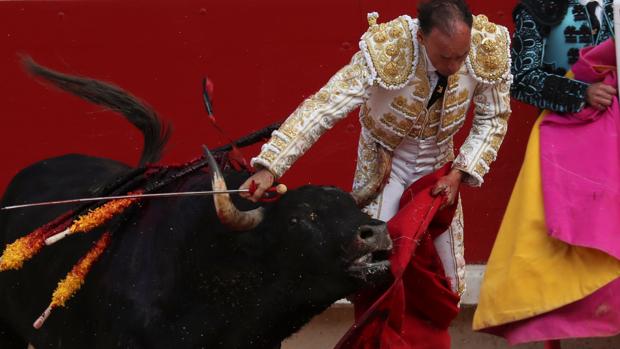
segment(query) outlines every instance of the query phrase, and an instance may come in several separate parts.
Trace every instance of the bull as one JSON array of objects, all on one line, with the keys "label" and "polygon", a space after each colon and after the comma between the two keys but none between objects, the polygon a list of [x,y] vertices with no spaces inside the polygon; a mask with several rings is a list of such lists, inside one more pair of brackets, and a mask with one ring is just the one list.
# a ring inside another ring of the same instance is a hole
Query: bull
[{"label": "bull", "polygon": [[[370,219],[355,203],[367,200],[364,193],[352,195],[334,187],[306,185],[288,192],[275,202],[254,204],[240,198],[221,195],[210,197],[178,197],[144,200],[115,223],[111,242],[90,271],[82,288],[66,306],[54,311],[41,329],[33,329],[32,323],[46,306],[57,283],[102,233],[102,228],[87,234],[77,234],[44,249],[20,269],[0,272],[0,349],[23,348],[29,343],[39,348],[272,348],[334,302],[377,280],[369,272],[379,270],[378,276],[386,275],[387,253],[392,246],[383,222]],[[115,160],[76,154],[71,154],[40,161],[20,171],[9,184],[2,199],[3,205],[100,195],[104,183],[112,183],[136,170]],[[150,108],[118,87],[89,78],[66,75],[29,62],[27,66],[30,72],[77,96],[119,112],[144,134],[144,146],[138,167],[158,161],[169,135],[166,126]],[[29,207],[0,213],[0,246],[5,245],[52,220],[72,207],[64,206]],[[227,168],[222,172],[214,159],[209,159],[209,171],[194,171],[165,185],[160,191],[171,192],[225,189],[227,184],[236,188],[248,177],[248,173]]]}]

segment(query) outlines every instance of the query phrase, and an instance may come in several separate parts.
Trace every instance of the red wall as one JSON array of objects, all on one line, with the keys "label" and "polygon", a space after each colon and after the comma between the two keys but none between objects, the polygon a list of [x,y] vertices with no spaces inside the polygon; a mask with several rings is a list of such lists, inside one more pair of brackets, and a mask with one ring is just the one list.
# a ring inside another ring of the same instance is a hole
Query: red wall
[{"label": "red wall", "polygon": [[[26,53],[42,64],[65,72],[89,76],[115,83],[147,102],[174,125],[174,132],[163,162],[183,162],[199,155],[202,142],[212,147],[225,143],[207,123],[201,100],[200,80],[206,73],[215,83],[214,104],[219,123],[233,137],[238,137],[285,117],[306,97],[317,89],[356,52],[359,37],[367,28],[366,13],[375,10],[381,13],[380,22],[405,13],[414,14],[415,2],[410,0],[372,1],[368,0],[310,1],[271,0],[217,1],[116,1],[0,1],[0,114],[2,118],[0,192],[20,168],[47,157],[73,152],[109,157],[133,164],[137,160],[142,142],[140,134],[118,116],[33,80],[21,69],[18,55]],[[464,189],[467,258],[469,262],[483,261],[487,258],[521,161],[528,133],[536,113],[534,109],[515,104],[508,137],[482,190]],[[353,171],[359,127],[356,116],[352,115],[323,138],[282,180],[291,187],[306,183],[334,184],[349,190]],[[473,13],[486,13],[493,21],[512,27],[510,13],[515,1],[471,0]],[[247,157],[255,155],[258,147],[246,150]]]}]

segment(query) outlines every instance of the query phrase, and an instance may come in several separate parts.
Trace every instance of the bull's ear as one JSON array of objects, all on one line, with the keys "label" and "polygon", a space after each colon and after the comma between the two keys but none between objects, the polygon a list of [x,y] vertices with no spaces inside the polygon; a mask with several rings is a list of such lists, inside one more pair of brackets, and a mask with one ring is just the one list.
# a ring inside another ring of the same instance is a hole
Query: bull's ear
[{"label": "bull's ear", "polygon": [[389,151],[382,146],[376,144],[377,150],[377,162],[374,173],[369,176],[370,180],[367,184],[351,193],[359,208],[365,208],[381,191],[387,182],[392,166],[392,157]]},{"label": "bull's ear", "polygon": [[216,212],[218,217],[222,223],[230,229],[236,231],[245,231],[253,229],[261,223],[264,217],[264,209],[260,207],[249,211],[239,211],[232,202],[226,185],[225,180],[219,167],[213,156],[207,147],[203,144],[204,154],[208,162],[212,178],[212,190],[222,192],[213,195]]}]

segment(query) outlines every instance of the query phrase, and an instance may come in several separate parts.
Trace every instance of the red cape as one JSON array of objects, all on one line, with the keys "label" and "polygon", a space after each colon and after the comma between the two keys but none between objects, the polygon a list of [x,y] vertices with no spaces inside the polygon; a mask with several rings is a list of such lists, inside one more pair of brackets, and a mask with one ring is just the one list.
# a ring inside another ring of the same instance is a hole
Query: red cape
[{"label": "red cape", "polygon": [[399,212],[388,223],[388,229],[394,245],[390,261],[394,282],[386,288],[366,290],[355,296],[356,322],[335,347],[337,349],[353,348],[358,349],[441,349],[450,347],[450,338],[448,332],[448,326],[458,313],[459,296],[451,290],[449,282],[446,278],[442,264],[432,240],[448,229],[454,215],[456,204],[439,211],[444,197],[431,197],[431,190],[438,179],[450,171],[450,163],[436,172],[426,176],[412,184],[402,195]]}]

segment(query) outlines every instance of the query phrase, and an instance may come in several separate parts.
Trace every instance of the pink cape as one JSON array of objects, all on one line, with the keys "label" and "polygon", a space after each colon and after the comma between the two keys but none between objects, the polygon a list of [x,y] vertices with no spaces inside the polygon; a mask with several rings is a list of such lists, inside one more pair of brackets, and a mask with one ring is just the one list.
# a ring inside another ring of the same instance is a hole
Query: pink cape
[{"label": "pink cape", "polygon": [[[581,112],[564,116],[551,113],[542,121],[540,128],[540,142],[541,164],[545,217],[550,236],[571,244],[601,250],[620,260],[620,138],[620,108],[616,97],[611,106],[602,112],[590,107],[585,107]],[[589,83],[602,81],[612,86],[617,87],[614,44],[613,40],[608,40],[598,46],[581,49],[580,59],[572,68],[575,75],[575,79]]]},{"label": "pink cape", "polygon": [[[545,218],[549,235],[566,243],[600,250],[620,260],[620,141],[618,137],[620,129],[620,109],[617,96],[610,107],[603,112],[587,106],[579,113],[564,115],[549,113],[540,125],[540,139],[541,171]],[[620,279],[617,279],[578,301],[535,317],[500,326],[490,331],[505,336],[512,344],[553,339],[610,336],[620,333]],[[616,87],[617,83],[614,42],[609,40],[596,47],[585,48],[580,53],[580,59],[573,67],[575,79],[589,83],[601,81]]]}]

